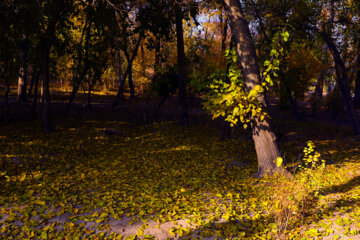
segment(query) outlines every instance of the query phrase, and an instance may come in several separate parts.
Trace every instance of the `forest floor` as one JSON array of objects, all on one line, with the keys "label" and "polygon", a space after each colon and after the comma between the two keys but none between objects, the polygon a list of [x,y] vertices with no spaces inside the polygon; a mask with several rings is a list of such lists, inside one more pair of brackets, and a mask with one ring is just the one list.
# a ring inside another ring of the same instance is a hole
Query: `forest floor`
[{"label": "forest floor", "polygon": [[[222,121],[214,121],[202,111],[198,99],[190,100],[191,127],[180,127],[176,121],[177,111],[176,100],[166,102],[159,113],[154,112],[157,100],[139,99],[116,108],[107,107],[105,99],[94,103],[91,110],[85,110],[79,105],[74,106],[68,117],[61,117],[57,112],[53,116],[55,131],[46,135],[42,133],[41,122],[22,115],[25,111],[14,112],[15,119],[12,124],[0,128],[0,239],[255,239],[360,239],[360,155],[359,138],[352,136],[351,130],[345,121],[339,126],[327,116],[317,121],[306,115],[302,121],[296,121],[290,112],[272,109],[272,120],[286,166],[294,173],[294,179],[285,179],[277,176],[258,179],[253,177],[257,169],[257,159],[250,133],[240,128],[234,128],[231,140],[220,140],[222,128]],[[309,140],[313,142],[322,159],[326,160],[326,166],[307,171],[296,170],[296,166],[302,164],[303,150]],[[64,107],[60,100],[52,105],[59,113]]]}]

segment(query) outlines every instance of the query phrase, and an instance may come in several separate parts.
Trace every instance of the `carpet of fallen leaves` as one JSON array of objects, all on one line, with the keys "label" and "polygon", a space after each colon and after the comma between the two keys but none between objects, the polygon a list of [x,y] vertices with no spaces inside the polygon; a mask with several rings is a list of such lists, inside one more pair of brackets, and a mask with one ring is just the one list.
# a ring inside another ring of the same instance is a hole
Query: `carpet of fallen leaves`
[{"label": "carpet of fallen leaves", "polygon": [[[257,167],[256,156],[253,143],[248,133],[238,133],[230,140],[220,141],[221,128],[213,124],[194,123],[188,128],[182,128],[172,121],[157,122],[136,125],[130,122],[77,117],[58,119],[56,131],[47,135],[42,134],[40,123],[15,123],[0,129],[0,159],[2,166],[0,173],[0,239],[242,239],[360,239],[360,153],[359,140],[351,136],[350,132],[322,124],[303,122],[281,121],[275,124],[284,129],[280,144],[285,163],[290,170],[297,164],[307,140],[312,140],[321,156],[327,163],[326,167],[314,170],[306,179],[302,172],[296,172],[293,179],[268,178],[258,179],[253,177]],[[298,185],[312,186],[305,191],[296,191]]]}]

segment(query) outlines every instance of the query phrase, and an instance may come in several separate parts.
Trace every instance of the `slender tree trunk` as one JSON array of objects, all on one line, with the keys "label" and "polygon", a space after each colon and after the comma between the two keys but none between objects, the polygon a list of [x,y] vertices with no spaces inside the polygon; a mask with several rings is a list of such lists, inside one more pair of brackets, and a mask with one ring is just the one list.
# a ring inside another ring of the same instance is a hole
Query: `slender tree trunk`
[{"label": "slender tree trunk", "polygon": [[[221,139],[223,140],[230,139],[231,137],[231,135],[232,127],[231,127],[229,122],[224,119],[223,120],[222,136]],[[231,64],[229,63],[227,63],[226,70],[226,76],[225,81],[226,83],[230,83],[229,74],[229,72]],[[235,41],[232,37],[229,48],[231,50],[235,45]],[[225,48],[223,51],[225,55]]]},{"label": "slender tree trunk", "polygon": [[5,87],[4,102],[4,110],[3,110],[4,112],[3,117],[4,123],[5,125],[9,124],[9,98],[10,84],[8,79],[6,79],[8,78],[4,79],[5,83]]},{"label": "slender tree trunk", "polygon": [[[323,88],[325,77],[327,70],[328,69],[322,68],[320,71],[314,93],[311,101],[312,103],[312,115],[315,116],[318,110],[321,106],[321,103],[323,95]],[[327,65],[328,60],[327,56],[327,52],[328,48],[326,44],[323,45],[322,58],[322,66]]]},{"label": "slender tree trunk", "polygon": [[87,98],[87,104],[88,102],[87,106],[90,111],[91,108],[91,92],[96,82],[96,80],[94,79],[91,80],[91,82],[89,78],[89,83]]},{"label": "slender tree trunk", "polygon": [[121,52],[119,48],[118,51],[118,79],[119,87],[122,81],[122,65],[121,56]]},{"label": "slender tree trunk", "polygon": [[125,81],[126,78],[130,71],[131,66],[132,68],[132,63],[134,60],[136,56],[141,42],[143,37],[144,33],[140,33],[133,53],[131,57],[129,62],[128,63],[127,68],[125,72],[124,76],[119,86],[118,90],[117,95],[112,105],[114,107],[119,105],[120,99],[122,95],[124,85]]},{"label": "slender tree trunk", "polygon": [[[249,29],[248,23],[242,11],[239,0],[223,0],[225,8],[230,24],[231,30],[235,38],[237,51],[239,57],[240,65],[247,91],[249,91],[261,83],[257,58],[253,41]],[[271,128],[270,124],[267,120],[261,121],[257,118],[252,120],[252,135],[255,145],[258,162],[258,171],[257,175],[261,177],[268,174],[273,174],[276,172],[288,175],[290,174],[282,167],[278,167],[275,162],[277,158],[281,156],[279,149],[276,142],[276,138]],[[263,94],[258,94],[257,99],[260,102],[266,107],[266,103]]]},{"label": "slender tree trunk", "polygon": [[226,49],[226,43],[228,28],[228,22],[226,18],[224,21],[223,13],[221,13],[221,26],[223,26],[222,36],[221,43],[221,49],[222,53],[224,53]]},{"label": "slender tree trunk", "polygon": [[298,110],[296,99],[293,95],[291,90],[287,84],[285,82],[285,86],[289,101],[291,105],[292,109],[297,121],[301,121],[301,116]]},{"label": "slender tree trunk", "polygon": [[131,62],[131,67],[130,67],[128,79],[130,91],[130,100],[134,99],[135,95],[134,84],[133,85],[133,80],[132,75],[133,77],[132,70],[132,65],[133,65]]},{"label": "slender tree trunk", "polygon": [[40,37],[41,64],[42,93],[42,117],[43,127],[44,133],[51,133],[52,129],[50,114],[50,101],[49,78],[49,64],[50,60],[51,40],[52,40],[56,25],[62,13],[64,4],[64,0],[58,0],[58,6],[51,18],[49,19],[46,30],[43,32],[41,31],[40,24],[36,25],[36,30]]},{"label": "slender tree trunk", "polygon": [[128,74],[128,80],[130,91],[130,99],[131,101],[134,97],[135,95],[134,84],[133,86],[132,71],[133,64],[132,62],[126,48],[124,48],[124,53],[127,59],[128,63],[129,65],[130,63],[130,66]]},{"label": "slender tree trunk", "polygon": [[154,68],[155,74],[158,72],[161,66],[160,59],[161,43],[160,34],[156,34],[155,39],[155,59]]},{"label": "slender tree trunk", "polygon": [[50,115],[50,100],[49,79],[49,71],[50,43],[48,39],[42,39],[41,42],[41,47],[42,45],[41,52],[41,68],[42,86],[43,90],[42,101],[42,119],[44,131],[44,133],[50,133],[52,130]]},{"label": "slender tree trunk", "polygon": [[175,9],[176,26],[177,46],[177,59],[178,69],[177,82],[179,91],[179,95],[178,97],[179,103],[181,110],[180,116],[179,123],[184,126],[189,126],[189,121],[188,108],[186,96],[186,89],[185,78],[186,74],[185,57],[184,43],[183,28],[182,24],[183,16],[181,6],[178,4],[176,4]]},{"label": "slender tree trunk", "polygon": [[21,52],[20,57],[21,63],[18,80],[18,88],[17,101],[27,101],[26,91],[27,79],[27,65],[28,47],[26,41],[26,37],[23,33],[23,38]]},{"label": "slender tree trunk", "polygon": [[267,35],[264,25],[262,16],[255,2],[253,1],[255,0],[251,0],[251,4],[254,12],[255,17],[258,19],[260,28],[266,42],[269,43],[270,43],[270,40]]},{"label": "slender tree trunk", "polygon": [[145,59],[144,44],[142,41],[141,46],[141,58],[142,74],[144,78],[146,76],[146,72]]},{"label": "slender tree trunk", "polygon": [[86,74],[88,70],[88,67],[86,63],[85,66],[81,74],[74,84],[69,100],[68,104],[67,104],[64,112],[63,115],[66,116],[70,109],[70,107],[79,89],[81,83],[85,77]]},{"label": "slender tree trunk", "polygon": [[357,59],[357,70],[358,68],[355,82],[355,93],[354,102],[356,107],[359,108],[360,108],[360,56],[358,56]]},{"label": "slender tree trunk", "polygon": [[[77,69],[75,74],[72,80],[73,86],[73,87],[69,100],[68,104],[67,104],[64,112],[63,115],[66,116],[76,95],[83,80],[84,79],[89,67],[88,55],[89,43],[91,35],[91,31],[92,21],[90,18],[90,22],[86,21],[82,31],[82,35],[80,40],[78,52],[78,60]],[[84,68],[80,74],[81,69],[82,59],[82,43],[85,32],[85,28],[86,30],[86,36],[84,49],[85,51]]]},{"label": "slender tree trunk", "polygon": [[32,75],[29,87],[28,93],[28,97],[31,97],[32,96],[32,92],[35,80],[36,71],[34,65],[32,68]]},{"label": "slender tree trunk", "polygon": [[335,64],[335,69],[337,77],[337,79],[340,89],[344,104],[345,104],[355,135],[359,135],[360,133],[360,123],[359,118],[356,111],[354,103],[352,100],[348,84],[347,73],[346,68],[339,52],[332,38],[325,34],[321,33],[320,33],[326,42],[333,57]]},{"label": "slender tree trunk", "polygon": [[33,119],[36,119],[36,108],[37,106],[38,92],[39,78],[40,72],[35,71],[34,88],[33,102],[32,113]]}]

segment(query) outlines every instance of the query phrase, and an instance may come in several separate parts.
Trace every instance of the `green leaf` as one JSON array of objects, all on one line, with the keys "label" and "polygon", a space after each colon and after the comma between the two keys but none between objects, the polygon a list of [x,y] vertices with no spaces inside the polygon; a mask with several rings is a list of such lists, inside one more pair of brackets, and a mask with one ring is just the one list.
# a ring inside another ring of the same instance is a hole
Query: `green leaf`
[{"label": "green leaf", "polygon": [[40,238],[46,240],[48,239],[48,236],[46,231],[42,231],[44,232],[41,232]]}]

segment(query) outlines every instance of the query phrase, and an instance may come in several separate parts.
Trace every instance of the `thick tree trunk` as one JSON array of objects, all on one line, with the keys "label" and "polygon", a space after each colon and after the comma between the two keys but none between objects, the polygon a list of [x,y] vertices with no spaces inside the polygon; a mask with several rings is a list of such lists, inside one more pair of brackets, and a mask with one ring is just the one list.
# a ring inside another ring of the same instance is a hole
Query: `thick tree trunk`
[{"label": "thick tree trunk", "polygon": [[[239,55],[240,65],[247,91],[249,91],[257,85],[261,85],[258,63],[253,41],[249,29],[248,23],[242,11],[239,0],[223,0],[225,8],[230,24],[231,30],[235,38],[237,51],[238,55]],[[288,175],[290,174],[282,167],[278,167],[275,162],[277,158],[281,156],[277,145],[275,136],[267,120],[261,121],[258,119],[253,119],[252,128],[252,133],[258,160],[258,171],[257,175],[261,177],[268,174],[273,174],[276,172]],[[266,107],[266,105],[263,94],[258,94],[257,99],[259,101]]]},{"label": "thick tree trunk", "polygon": [[50,100],[49,79],[49,73],[50,47],[50,43],[48,39],[42,39],[41,42],[41,47],[42,45],[41,52],[41,70],[42,86],[43,90],[42,99],[42,119],[44,131],[44,133],[50,133],[52,130],[50,115]]},{"label": "thick tree trunk", "polygon": [[189,125],[189,119],[187,102],[186,95],[186,88],[185,79],[186,73],[185,58],[184,41],[182,21],[183,19],[183,15],[181,7],[179,4],[176,4],[175,9],[176,26],[177,46],[177,58],[178,70],[177,81],[179,92],[178,98],[180,107],[180,117],[179,121],[180,125],[187,126]]}]

